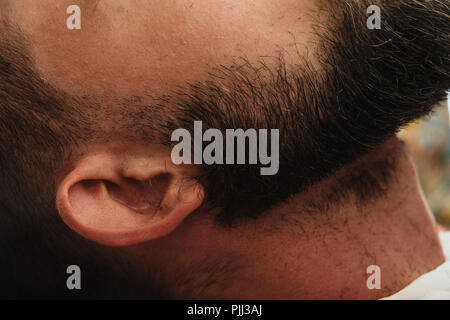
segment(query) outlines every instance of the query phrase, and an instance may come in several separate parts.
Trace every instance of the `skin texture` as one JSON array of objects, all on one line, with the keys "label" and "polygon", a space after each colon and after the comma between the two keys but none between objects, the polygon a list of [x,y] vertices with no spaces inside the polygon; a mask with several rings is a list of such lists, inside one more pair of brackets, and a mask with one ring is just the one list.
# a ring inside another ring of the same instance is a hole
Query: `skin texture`
[{"label": "skin texture", "polygon": [[[174,228],[157,227],[147,232],[155,234],[150,238],[134,238],[130,246],[117,249],[116,253],[129,261],[135,261],[134,272],[137,279],[146,279],[143,265],[158,271],[155,276],[160,284],[164,284],[167,296],[178,298],[289,299],[381,298],[393,294],[424,273],[433,269],[444,261],[437,235],[435,223],[423,197],[414,167],[403,146],[396,138],[392,138],[372,152],[259,218],[232,228],[217,228],[210,212],[199,210],[192,214],[179,209],[176,216],[185,221]],[[66,9],[74,1],[38,1],[17,0],[10,2],[0,2],[6,9],[1,11],[3,20],[20,26],[31,42],[32,58],[41,77],[59,89],[74,95],[111,95],[128,96],[148,94],[161,95],[189,81],[203,81],[212,66],[232,63],[234,58],[245,57],[250,61],[256,61],[262,57],[277,57],[282,53],[287,62],[294,62],[300,56],[309,57],[314,65],[314,45],[313,24],[325,16],[319,15],[318,3],[312,0],[254,1],[219,1],[201,0],[193,2],[179,1],[79,1],[82,12],[82,30],[68,31],[65,26]],[[356,171],[363,178],[362,168],[377,170],[377,163],[391,157],[395,171],[385,192],[376,200],[360,203],[348,195],[344,205],[331,206],[321,214],[308,214],[308,207],[319,206],[330,187],[338,188],[341,181]],[[108,154],[108,160],[101,163],[106,167],[118,156],[117,163],[133,166],[125,155],[145,154],[144,159],[166,157],[169,151],[137,143],[119,142],[114,145],[89,145],[75,156],[81,164],[86,154]],[[63,220],[76,232],[99,243],[121,245],[97,234],[98,225],[87,231],[61,213]],[[382,290],[367,290],[367,267],[373,264],[380,266],[382,273]],[[68,191],[72,207],[86,207],[85,190],[78,185]],[[124,212],[112,209],[117,220],[109,220],[114,227]],[[63,186],[67,175],[63,171],[59,181]],[[61,212],[70,210],[61,209],[65,204],[57,203]],[[196,168],[187,168],[180,176]],[[152,160],[143,160],[144,166]],[[111,192],[116,199],[121,196]]]},{"label": "skin texture", "polygon": [[[278,56],[282,51],[288,60],[297,58],[297,49],[305,52],[312,49],[306,46],[312,35],[302,35],[311,30],[312,16],[317,10],[311,1],[283,1],[282,6],[271,1],[198,1],[190,3],[185,1],[135,1],[119,0],[111,4],[106,1],[100,1],[96,4],[86,1],[79,6],[84,9],[82,27],[80,31],[69,32],[65,27],[66,9],[73,2],[61,1],[56,4],[52,1],[12,1],[10,21],[20,21],[23,28],[33,41],[37,66],[44,78],[49,79],[59,87],[71,93],[82,93],[87,90],[91,93],[129,95],[145,93],[162,94],[187,81],[201,80],[212,66],[231,62],[232,57],[246,57],[253,62],[261,56]],[[290,12],[299,13],[294,16]]]}]

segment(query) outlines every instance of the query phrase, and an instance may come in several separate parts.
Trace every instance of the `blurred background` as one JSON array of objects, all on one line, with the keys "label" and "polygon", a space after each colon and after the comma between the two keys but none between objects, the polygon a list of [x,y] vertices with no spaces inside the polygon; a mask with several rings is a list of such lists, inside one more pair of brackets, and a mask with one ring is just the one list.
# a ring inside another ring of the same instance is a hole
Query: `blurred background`
[{"label": "blurred background", "polygon": [[425,195],[432,210],[438,222],[443,226],[450,227],[450,141],[449,110],[447,101],[440,105],[432,115],[410,125],[401,131],[399,135],[408,145],[418,169],[420,179]]}]

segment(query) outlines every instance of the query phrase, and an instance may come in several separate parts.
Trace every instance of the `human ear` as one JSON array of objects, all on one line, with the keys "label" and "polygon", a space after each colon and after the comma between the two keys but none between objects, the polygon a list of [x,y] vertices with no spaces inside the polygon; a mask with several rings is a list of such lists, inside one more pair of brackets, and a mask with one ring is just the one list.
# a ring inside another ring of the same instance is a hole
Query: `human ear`
[{"label": "human ear", "polygon": [[193,182],[186,174],[184,169],[171,163],[170,157],[160,156],[146,156],[136,152],[135,156],[128,150],[125,156],[115,151],[104,151],[83,156],[65,177],[58,187],[56,197],[56,205],[59,213],[64,222],[73,230],[84,237],[101,244],[112,246],[126,246],[141,243],[162,237],[170,233],[180,225],[184,219],[196,210],[201,204],[203,200],[203,191],[199,184]]}]

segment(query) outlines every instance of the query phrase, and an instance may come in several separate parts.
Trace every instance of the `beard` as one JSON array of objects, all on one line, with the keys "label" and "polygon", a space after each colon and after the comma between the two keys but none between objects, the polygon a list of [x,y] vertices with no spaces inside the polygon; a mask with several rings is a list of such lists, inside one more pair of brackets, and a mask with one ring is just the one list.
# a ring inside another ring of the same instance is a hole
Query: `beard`
[{"label": "beard", "polygon": [[[434,106],[446,98],[446,91],[450,86],[450,26],[448,19],[450,12],[448,1],[430,1],[424,2],[400,0],[396,1],[377,1],[381,11],[381,29],[370,30],[367,26],[367,8],[375,3],[366,1],[333,1],[327,4],[328,24],[323,28],[317,28],[318,39],[315,67],[307,61],[288,67],[280,57],[276,67],[270,67],[262,61],[256,65],[242,59],[231,66],[215,69],[209,81],[192,84],[152,105],[153,113],[160,108],[161,121],[157,126],[164,129],[158,139],[171,147],[170,133],[179,128],[186,128],[193,132],[193,121],[202,121],[203,129],[213,128],[221,130],[224,136],[227,128],[258,129],[279,129],[279,172],[272,176],[260,175],[260,165],[205,165],[197,179],[205,189],[205,205],[209,209],[218,208],[217,222],[223,225],[232,225],[238,221],[259,217],[271,207],[276,206],[321,180],[380,145],[408,123],[431,112]],[[143,118],[141,112],[134,116],[130,127],[137,124],[136,119]],[[360,194],[379,194],[378,190],[366,190]],[[136,127],[142,129],[149,121],[145,120]],[[373,183],[360,188],[375,188]]]},{"label": "beard", "polygon": [[[33,207],[51,208],[54,192],[43,195],[42,181],[54,175],[69,158],[73,149],[92,140],[112,139],[115,135],[121,139],[149,141],[172,147],[171,134],[175,129],[184,128],[193,132],[194,121],[202,121],[203,129],[219,129],[225,135],[225,129],[279,129],[279,169],[277,175],[260,175],[260,165],[203,165],[195,180],[202,185],[205,192],[204,208],[217,209],[216,221],[223,225],[231,225],[240,220],[259,217],[263,213],[332,174],[342,167],[375,148],[411,121],[429,113],[435,105],[446,98],[446,91],[450,86],[450,29],[448,21],[450,10],[447,1],[341,1],[326,1],[324,13],[328,18],[325,26],[317,26],[317,42],[314,66],[304,58],[296,65],[287,65],[282,58],[270,66],[263,61],[252,63],[242,59],[229,66],[215,68],[207,81],[189,84],[163,97],[135,97],[115,100],[113,107],[100,98],[72,97],[45,83],[33,69],[23,45],[11,49],[18,35],[8,36],[9,41],[2,40],[0,77],[2,85],[0,98],[4,107],[1,112],[0,125],[5,129],[0,137],[0,155],[1,172],[15,172],[2,178],[2,198],[8,202]],[[367,8],[374,3],[381,8],[381,29],[370,30],[367,26]],[[53,190],[54,184],[49,182],[47,190]],[[22,108],[25,97],[28,109]]]}]

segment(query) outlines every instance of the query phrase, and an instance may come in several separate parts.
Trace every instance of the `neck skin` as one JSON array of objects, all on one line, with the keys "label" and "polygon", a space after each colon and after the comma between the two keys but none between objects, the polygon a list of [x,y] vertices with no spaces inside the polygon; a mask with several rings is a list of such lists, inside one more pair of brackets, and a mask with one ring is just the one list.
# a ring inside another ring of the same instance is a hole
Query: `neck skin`
[{"label": "neck skin", "polygon": [[[232,228],[222,228],[213,225],[211,215],[199,213],[193,215],[173,234],[145,248],[146,253],[160,257],[157,268],[164,271],[160,276],[172,290],[171,295],[180,298],[255,299],[376,299],[388,296],[400,290],[424,273],[428,272],[444,262],[444,257],[438,236],[436,224],[423,196],[414,165],[403,145],[397,138],[393,138],[375,150],[326,180],[258,219]],[[353,189],[357,190],[365,171],[365,183],[371,183],[370,176],[381,178],[385,173],[382,163],[387,158],[394,159],[390,166],[392,173],[381,195],[368,197],[363,201],[358,201],[350,192],[335,204],[330,203],[330,189],[343,190],[349,188],[350,174],[354,177]],[[381,270],[381,289],[369,290],[366,283],[369,275],[366,268],[371,265],[378,265]]]}]

